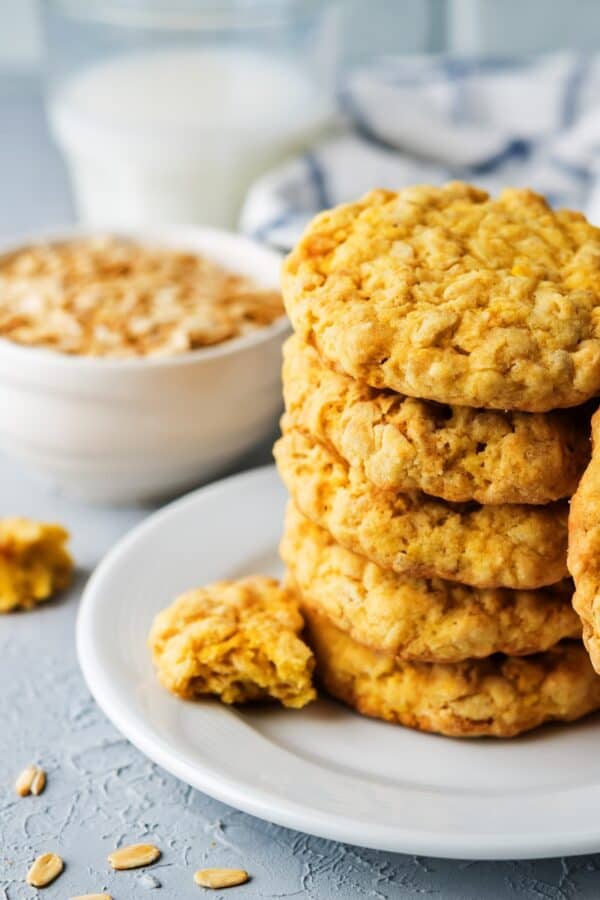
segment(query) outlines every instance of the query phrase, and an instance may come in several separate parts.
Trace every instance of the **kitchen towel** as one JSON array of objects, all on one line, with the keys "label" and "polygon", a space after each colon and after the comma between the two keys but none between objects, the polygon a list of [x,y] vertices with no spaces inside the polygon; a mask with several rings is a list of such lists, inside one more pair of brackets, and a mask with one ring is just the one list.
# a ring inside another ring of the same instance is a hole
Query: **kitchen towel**
[{"label": "kitchen towel", "polygon": [[318,210],[354,199],[374,187],[398,188],[413,183],[441,183],[453,179],[467,180],[495,193],[505,185],[530,187],[544,194],[552,205],[584,209],[597,224],[600,220],[600,131],[600,57],[560,53],[517,62],[486,60],[461,60],[445,57],[414,58],[408,57],[386,58],[350,73],[341,82],[338,96],[341,113],[327,135],[303,154],[280,165],[257,180],[248,193],[241,217],[240,227],[246,233],[281,250],[289,250],[307,222]]}]

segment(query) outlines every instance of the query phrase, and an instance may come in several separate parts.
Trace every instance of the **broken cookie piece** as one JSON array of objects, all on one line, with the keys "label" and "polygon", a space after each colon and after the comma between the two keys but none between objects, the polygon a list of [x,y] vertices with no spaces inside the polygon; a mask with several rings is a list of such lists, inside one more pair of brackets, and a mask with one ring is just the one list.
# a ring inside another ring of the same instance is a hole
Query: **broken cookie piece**
[{"label": "broken cookie piece", "polygon": [[22,517],[0,519],[0,614],[19,608],[27,609],[48,598],[68,585],[73,567],[73,561],[66,547],[69,533],[59,524],[38,522]]},{"label": "broken cookie piece", "polygon": [[312,682],[314,655],[299,636],[304,625],[294,594],[272,578],[253,576],[236,581],[223,581],[185,593],[156,617],[149,636],[149,642],[159,678],[165,687],[175,694],[188,699],[206,695],[216,695],[229,704],[272,698],[279,700],[286,707],[301,708],[316,697]]}]

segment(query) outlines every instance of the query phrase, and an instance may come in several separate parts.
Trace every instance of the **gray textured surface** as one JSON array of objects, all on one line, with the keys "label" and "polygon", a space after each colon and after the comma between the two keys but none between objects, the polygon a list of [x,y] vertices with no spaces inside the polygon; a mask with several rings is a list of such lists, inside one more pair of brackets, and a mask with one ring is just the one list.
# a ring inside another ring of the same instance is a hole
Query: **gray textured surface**
[{"label": "gray textured surface", "polygon": [[[266,898],[301,897],[320,899],[441,897],[455,900],[520,897],[535,900],[564,900],[600,897],[600,856],[513,863],[452,862],[372,852],[323,841],[266,824],[228,808],[179,783],[146,760],[111,727],[90,697],[78,671],[74,643],[74,625],[78,598],[86,577],[113,542],[148,513],[142,509],[90,509],[69,501],[37,484],[7,461],[0,458],[0,514],[17,513],[62,521],[72,530],[79,575],[74,588],[65,596],[35,612],[0,617],[0,900],[35,897],[36,892],[23,883],[27,868],[37,853],[55,849],[67,863],[65,874],[42,894],[50,900],[108,888],[116,900],[146,897],[181,898],[202,896],[191,880],[192,871],[203,864],[247,867],[254,877],[250,884],[215,897]],[[40,106],[33,84],[0,79],[0,235],[65,221],[70,214],[60,165],[47,143]],[[110,873],[104,858],[117,842],[153,840],[163,848],[162,861],[145,873]],[[20,799],[13,794],[13,781],[23,765],[35,760],[48,770],[48,787],[41,797]],[[152,894],[154,878],[162,886]]]}]

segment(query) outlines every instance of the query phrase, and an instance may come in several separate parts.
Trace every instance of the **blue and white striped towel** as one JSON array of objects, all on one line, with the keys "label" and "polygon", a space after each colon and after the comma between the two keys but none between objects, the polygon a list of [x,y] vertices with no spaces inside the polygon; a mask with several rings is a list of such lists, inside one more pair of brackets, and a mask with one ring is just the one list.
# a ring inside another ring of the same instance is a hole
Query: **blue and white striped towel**
[{"label": "blue and white striped towel", "polygon": [[516,63],[492,61],[460,61],[447,58],[387,58],[347,76],[339,93],[344,116],[340,127],[306,153],[261,176],[248,193],[241,218],[242,231],[285,251],[294,243],[308,219],[323,208],[353,199],[374,187],[396,188],[413,183],[438,183],[457,178],[471,181],[493,192],[506,185],[531,187],[546,195],[553,205],[585,209],[595,223],[600,220],[600,149],[600,57],[585,57],[562,53]]}]

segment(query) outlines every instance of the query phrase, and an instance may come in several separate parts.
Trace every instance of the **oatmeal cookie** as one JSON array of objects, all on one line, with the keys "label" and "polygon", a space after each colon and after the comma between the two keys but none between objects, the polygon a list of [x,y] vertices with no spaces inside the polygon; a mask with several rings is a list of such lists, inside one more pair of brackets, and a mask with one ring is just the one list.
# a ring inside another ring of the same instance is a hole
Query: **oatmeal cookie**
[{"label": "oatmeal cookie", "polygon": [[68,586],[73,568],[73,561],[66,547],[69,536],[68,532],[58,524],[39,522],[21,517],[0,519],[0,613],[6,613],[17,608],[27,609],[32,607]]},{"label": "oatmeal cookie", "polygon": [[576,588],[573,598],[573,604],[582,621],[583,627],[583,638],[595,669],[600,673],[600,409],[592,417],[592,440],[593,448],[591,461],[582,478],[578,488],[571,501],[568,525],[568,567],[574,579]]},{"label": "oatmeal cookie", "polygon": [[589,416],[581,410],[536,414],[452,407],[376,389],[324,366],[315,350],[294,336],[285,344],[283,374],[284,394],[289,421],[330,446],[377,487],[399,491],[419,491],[454,502],[474,500],[483,504],[525,503],[544,504],[572,495],[589,457]]},{"label": "oatmeal cookie", "polygon": [[362,475],[325,447],[300,431],[291,430],[278,441],[274,450],[280,474],[298,508],[307,517],[325,529],[343,546],[366,557],[384,568],[419,577],[437,577],[480,587],[536,588],[555,583],[566,577],[567,503],[559,502],[543,507],[518,505],[482,506],[471,504],[451,504],[419,494],[399,494],[377,490],[364,481]]},{"label": "oatmeal cookie", "polygon": [[301,708],[316,697],[311,681],[314,664],[312,653],[299,637],[304,625],[294,593],[283,588],[272,578],[252,576],[236,581],[223,581],[185,593],[155,617],[149,637],[149,642],[159,679],[168,690],[184,698],[192,699],[205,695],[218,695],[223,702],[230,704],[273,698],[288,707]]},{"label": "oatmeal cookie", "polygon": [[283,298],[295,330],[337,368],[378,388],[387,387],[404,394],[457,405],[538,412],[578,405],[600,392],[600,232],[579,213],[565,210],[553,212],[542,197],[528,190],[505,189],[496,199],[469,185],[453,181],[443,187],[417,186],[398,191],[375,190],[358,201],[317,215],[283,267]]},{"label": "oatmeal cookie", "polygon": [[479,589],[437,579],[415,579],[385,570],[336,544],[329,534],[303,517],[291,503],[288,508],[280,551],[288,572],[288,582],[301,596],[303,604],[321,613],[355,640],[374,649],[391,652],[407,660],[452,663],[466,659],[484,657],[500,652],[511,655],[525,655],[544,651],[565,638],[581,638],[581,625],[571,605],[573,585],[568,579],[553,587],[529,591],[513,591],[505,589]]},{"label": "oatmeal cookie", "polygon": [[358,643],[323,617],[307,608],[305,614],[308,639],[315,653],[319,680],[327,691],[362,714],[420,730],[458,737],[494,736],[510,737],[550,721],[572,721],[600,708],[600,679],[596,676],[581,642],[565,641],[548,651],[528,657],[512,657],[499,654],[482,660],[470,660],[453,664],[423,663],[402,661],[391,653],[377,652]]}]

